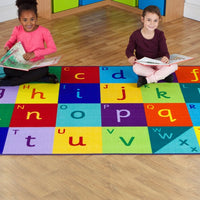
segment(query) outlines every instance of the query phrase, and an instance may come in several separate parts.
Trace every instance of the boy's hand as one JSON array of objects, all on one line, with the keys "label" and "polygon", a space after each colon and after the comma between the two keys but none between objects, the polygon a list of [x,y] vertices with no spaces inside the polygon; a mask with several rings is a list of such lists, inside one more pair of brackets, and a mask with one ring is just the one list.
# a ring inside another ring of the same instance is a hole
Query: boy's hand
[{"label": "boy's hand", "polygon": [[136,60],[136,57],[134,56],[132,56],[128,58],[128,62],[132,65],[134,65]]},{"label": "boy's hand", "polygon": [[169,59],[165,56],[163,56],[161,60],[161,62],[166,63],[170,62],[169,61]]},{"label": "boy's hand", "polygon": [[28,52],[30,53],[25,53],[23,56],[24,59],[28,61],[29,60],[35,57],[35,56],[34,52]]}]

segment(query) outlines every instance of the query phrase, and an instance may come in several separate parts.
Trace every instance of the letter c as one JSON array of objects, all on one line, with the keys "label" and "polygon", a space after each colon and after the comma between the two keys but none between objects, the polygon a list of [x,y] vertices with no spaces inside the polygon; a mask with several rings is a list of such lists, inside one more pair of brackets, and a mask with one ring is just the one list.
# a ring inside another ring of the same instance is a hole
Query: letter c
[{"label": "letter c", "polygon": [[[84,75],[86,74],[84,73],[77,73],[75,76],[76,79],[85,79]],[[81,78],[81,76],[82,76],[82,77]]]}]

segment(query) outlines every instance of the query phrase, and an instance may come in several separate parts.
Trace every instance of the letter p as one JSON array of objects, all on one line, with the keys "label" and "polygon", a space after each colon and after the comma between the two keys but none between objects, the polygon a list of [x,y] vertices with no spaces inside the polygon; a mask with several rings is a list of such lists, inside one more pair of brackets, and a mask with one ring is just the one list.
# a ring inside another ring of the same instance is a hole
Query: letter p
[{"label": "letter p", "polygon": [[120,123],[121,122],[121,118],[128,118],[130,115],[130,111],[125,109],[121,109],[123,110],[116,110],[117,116],[117,122]]}]

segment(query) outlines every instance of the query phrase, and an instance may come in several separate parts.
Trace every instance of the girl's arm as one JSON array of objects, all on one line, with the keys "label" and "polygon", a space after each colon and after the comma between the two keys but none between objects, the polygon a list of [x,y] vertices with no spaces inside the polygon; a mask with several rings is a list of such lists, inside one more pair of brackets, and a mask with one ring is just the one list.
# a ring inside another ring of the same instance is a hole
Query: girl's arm
[{"label": "girl's arm", "polygon": [[[160,37],[159,45],[160,53],[160,57],[167,57],[169,59],[170,56],[169,53],[167,45],[166,40],[164,33],[165,32],[161,32]],[[166,59],[163,60],[166,62]]]},{"label": "girl's arm", "polygon": [[13,31],[9,40],[6,42],[4,46],[4,50],[6,50],[6,51],[10,49],[17,41],[17,33],[18,35],[17,31],[18,33],[16,26],[13,30]]},{"label": "girl's arm", "polygon": [[34,51],[35,57],[45,56],[46,55],[56,52],[57,49],[55,43],[51,34],[49,30],[47,28],[46,30],[43,34],[44,41],[46,44],[46,48],[38,49],[37,49]]},{"label": "girl's arm", "polygon": [[136,60],[136,57],[134,56],[132,56],[128,58],[128,62],[132,65],[134,65]]},{"label": "girl's arm", "polygon": [[161,60],[161,61],[165,63],[169,63],[169,58],[165,56],[163,56]]},{"label": "girl's arm", "polygon": [[4,48],[4,54],[6,54],[9,49],[8,45],[7,47],[6,45]]},{"label": "girl's arm", "polygon": [[126,53],[125,51],[127,57],[129,58],[133,56],[134,56],[135,44],[134,35],[132,34],[129,39],[129,42],[126,49]]}]

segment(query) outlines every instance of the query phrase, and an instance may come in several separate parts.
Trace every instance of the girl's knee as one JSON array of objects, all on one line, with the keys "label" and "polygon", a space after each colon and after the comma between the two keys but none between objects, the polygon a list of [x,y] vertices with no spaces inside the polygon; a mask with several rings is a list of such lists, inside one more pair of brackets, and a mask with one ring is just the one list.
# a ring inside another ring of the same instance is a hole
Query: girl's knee
[{"label": "girl's knee", "polygon": [[135,70],[135,65],[133,65],[133,69],[132,67],[134,73],[137,74],[137,70]]},{"label": "girl's knee", "polygon": [[171,66],[174,70],[175,72],[178,68],[178,65],[176,64],[172,64]]},{"label": "girl's knee", "polygon": [[136,63],[136,64],[133,65],[133,70],[135,73],[136,74],[140,74],[141,68],[141,66],[140,65]]}]

